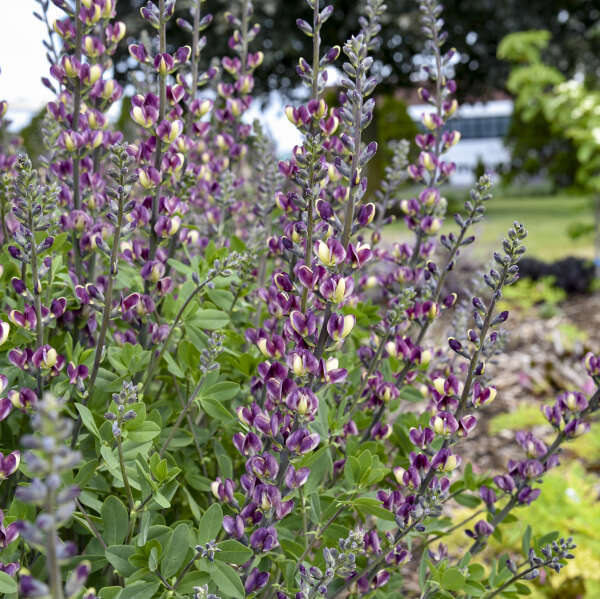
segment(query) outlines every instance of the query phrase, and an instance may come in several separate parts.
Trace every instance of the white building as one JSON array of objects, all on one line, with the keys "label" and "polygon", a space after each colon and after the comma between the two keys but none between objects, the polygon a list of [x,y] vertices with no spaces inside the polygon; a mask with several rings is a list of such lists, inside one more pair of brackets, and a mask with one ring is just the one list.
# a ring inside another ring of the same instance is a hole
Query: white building
[{"label": "white building", "polygon": [[[493,101],[461,105],[456,113],[447,126],[453,130],[458,130],[461,134],[460,142],[445,155],[447,160],[455,162],[457,166],[456,173],[451,177],[450,184],[458,186],[471,186],[475,180],[475,168],[481,160],[487,172],[496,172],[499,165],[509,162],[510,154],[504,143],[504,138],[508,129],[513,109],[513,102],[509,100],[495,100]],[[408,106],[408,113],[416,122],[420,123],[421,115],[431,111],[431,104],[417,104]]]}]

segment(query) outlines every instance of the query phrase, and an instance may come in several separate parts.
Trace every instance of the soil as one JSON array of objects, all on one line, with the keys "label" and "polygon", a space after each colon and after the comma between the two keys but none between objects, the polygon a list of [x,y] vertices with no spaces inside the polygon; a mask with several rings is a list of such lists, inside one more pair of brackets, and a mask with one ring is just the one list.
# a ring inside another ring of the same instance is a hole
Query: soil
[{"label": "soil", "polygon": [[[489,470],[496,472],[504,469],[510,458],[522,458],[520,449],[514,442],[515,430],[504,430],[495,435],[489,435],[488,428],[489,420],[501,413],[514,411],[524,402],[533,402],[539,405],[550,401],[559,393],[566,390],[585,390],[591,381],[584,370],[583,359],[588,351],[598,352],[600,348],[600,294],[580,296],[571,296],[559,306],[558,314],[548,319],[541,318],[536,309],[525,312],[513,310],[505,326],[509,333],[509,340],[504,353],[494,358],[495,363],[490,369],[493,381],[498,390],[497,398],[492,404],[479,411],[480,421],[476,430],[461,446],[461,455],[468,456],[477,472]],[[539,433],[547,432],[546,426]]]}]

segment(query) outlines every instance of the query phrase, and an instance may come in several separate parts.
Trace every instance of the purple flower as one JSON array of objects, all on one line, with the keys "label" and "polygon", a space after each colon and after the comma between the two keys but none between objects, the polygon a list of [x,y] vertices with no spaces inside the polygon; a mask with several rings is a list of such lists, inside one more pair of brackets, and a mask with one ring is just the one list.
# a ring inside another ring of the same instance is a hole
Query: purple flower
[{"label": "purple flower", "polygon": [[498,488],[507,493],[512,493],[515,488],[515,483],[513,479],[510,475],[498,475],[494,478],[494,482],[498,487]]},{"label": "purple flower", "polygon": [[453,414],[449,412],[437,412],[439,413],[430,419],[430,425],[435,433],[437,434],[446,436],[457,432],[459,425]]},{"label": "purple flower", "polygon": [[310,434],[308,430],[300,429],[290,434],[286,441],[286,447],[291,451],[303,454],[310,452],[319,444],[320,436],[316,433]]},{"label": "purple flower", "polygon": [[333,275],[322,280],[319,286],[319,290],[322,296],[328,301],[339,304],[344,301],[347,297],[351,296],[354,290],[354,281],[352,277],[344,277],[340,275]]},{"label": "purple flower", "polygon": [[343,262],[346,257],[346,252],[340,242],[334,238],[330,238],[325,242],[320,240],[314,243],[314,252],[322,263],[326,266],[331,267]]},{"label": "purple flower", "polygon": [[72,571],[65,584],[65,593],[67,597],[74,597],[81,591],[91,571],[91,566],[90,562],[86,560],[78,564]]},{"label": "purple flower", "polygon": [[493,490],[488,487],[484,485],[480,489],[479,493],[481,498],[486,504],[490,510],[497,500],[496,495]]},{"label": "purple flower", "polygon": [[219,476],[211,485],[211,490],[216,499],[226,503],[230,503],[234,501],[234,483],[231,479],[227,479],[223,482]]},{"label": "purple flower", "polygon": [[584,362],[587,371],[590,376],[595,377],[600,376],[600,356],[595,356],[590,352],[588,352],[585,357]]},{"label": "purple flower", "polygon": [[454,454],[448,449],[441,449],[433,458],[431,462],[431,467],[439,471],[446,472],[450,472],[456,468],[460,463],[460,457]]},{"label": "purple flower", "polygon": [[359,242],[356,245],[349,243],[347,252],[348,258],[348,262],[354,269],[360,268],[367,262],[372,259],[373,255],[371,248],[366,244]]},{"label": "purple flower", "polygon": [[250,535],[250,544],[253,549],[260,552],[266,552],[278,546],[277,532],[273,526],[259,528]]},{"label": "purple flower", "polygon": [[371,202],[360,207],[359,211],[358,209],[357,220],[358,224],[362,227],[366,226],[372,222],[375,215],[375,205]]},{"label": "purple flower", "polygon": [[279,470],[279,464],[275,457],[269,453],[266,453],[250,457],[246,462],[246,470],[248,474],[252,474],[258,478],[262,479],[271,480],[275,479]]},{"label": "purple flower", "polygon": [[520,490],[517,496],[519,503],[528,505],[532,503],[536,499],[540,496],[541,490],[539,489],[533,489],[529,486],[525,486],[522,490]]},{"label": "purple flower", "polygon": [[308,337],[313,335],[316,331],[316,320],[314,314],[310,311],[305,314],[297,310],[295,310],[290,313],[289,321],[292,329],[302,337]]},{"label": "purple flower", "polygon": [[580,419],[575,418],[568,423],[565,427],[564,431],[567,436],[571,438],[574,438],[582,435],[589,431],[590,427],[590,423]]},{"label": "purple flower", "polygon": [[5,456],[0,453],[0,480],[6,479],[11,475],[18,470],[20,462],[20,451],[13,451]]},{"label": "purple flower", "polygon": [[87,366],[83,364],[76,366],[73,362],[69,362],[67,366],[67,374],[69,377],[69,382],[72,384],[76,384],[86,379],[89,375],[89,370]]},{"label": "purple flower", "polygon": [[16,562],[5,563],[1,562],[0,563],[0,571],[4,572],[10,576],[13,577],[20,568],[20,564]]},{"label": "purple flower", "polygon": [[302,387],[294,390],[289,396],[286,402],[287,407],[294,413],[303,418],[309,420],[313,420],[319,405],[318,399],[309,387]]},{"label": "purple flower", "polygon": [[252,593],[257,591],[265,587],[269,579],[269,573],[265,572],[260,572],[258,568],[254,568],[250,573],[246,579],[244,587],[247,593]]},{"label": "purple flower", "polygon": [[231,536],[235,538],[239,538],[243,537],[245,528],[244,527],[244,519],[238,515],[234,517],[232,516],[224,516],[223,521],[223,527],[226,532]]},{"label": "purple flower", "polygon": [[233,436],[233,443],[236,448],[242,455],[247,456],[258,454],[262,449],[262,443],[255,433],[251,432],[245,435],[239,432]]},{"label": "purple flower", "polygon": [[423,428],[420,426],[417,428],[412,427],[409,432],[409,437],[412,443],[419,448],[424,449],[433,441],[434,437],[434,432],[428,427]]},{"label": "purple flower", "polygon": [[480,520],[475,524],[474,531],[468,530],[467,529],[466,534],[472,538],[477,538],[490,536],[494,530],[493,526],[485,520]]},{"label": "purple flower", "polygon": [[19,578],[19,594],[24,597],[50,597],[50,590],[47,585],[29,575],[21,575]]},{"label": "purple flower", "polygon": [[19,525],[15,522],[5,527],[4,524],[4,514],[2,510],[0,510],[0,548],[3,549],[7,547],[11,543],[19,536]]},{"label": "purple flower", "polygon": [[547,452],[547,447],[545,443],[533,436],[534,435],[530,432],[521,431],[516,433],[516,440],[526,452],[528,457],[533,458],[537,458],[542,456]]},{"label": "purple flower", "polygon": [[465,437],[473,431],[476,426],[477,422],[477,418],[472,415],[466,415],[460,419],[459,423],[459,427],[457,433],[459,437]]},{"label": "purple flower", "polygon": [[289,489],[293,489],[298,488],[304,485],[308,479],[310,472],[310,468],[306,467],[297,469],[290,465],[287,471],[285,476],[284,481],[286,485]]},{"label": "purple flower", "polygon": [[586,409],[589,405],[587,400],[583,393],[577,392],[566,392],[560,394],[557,399],[557,404],[563,412],[569,411],[576,412],[580,412]]},{"label": "purple flower", "polygon": [[331,338],[335,341],[340,341],[349,335],[352,331],[356,322],[356,318],[353,314],[345,315],[334,313],[329,318],[327,325],[327,330]]}]

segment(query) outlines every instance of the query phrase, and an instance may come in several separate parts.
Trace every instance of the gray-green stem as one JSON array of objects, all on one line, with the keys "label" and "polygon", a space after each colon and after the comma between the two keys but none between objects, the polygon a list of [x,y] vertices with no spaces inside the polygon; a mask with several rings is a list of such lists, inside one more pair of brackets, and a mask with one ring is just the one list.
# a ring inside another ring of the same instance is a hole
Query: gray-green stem
[{"label": "gray-green stem", "polygon": [[[118,256],[120,241],[121,230],[123,223],[123,209],[125,198],[119,195],[117,220],[111,253],[109,268],[109,272],[104,297],[104,304],[102,320],[97,343],[92,370],[88,384],[86,397],[83,398],[82,402],[85,406],[92,396],[104,349],[107,331],[109,325],[112,306],[112,299],[114,284],[114,280],[118,271]],[[76,422],[73,432],[71,447],[75,447],[82,425],[82,420],[80,415]]]},{"label": "gray-green stem", "polygon": [[[315,186],[314,176],[315,174],[315,157],[313,152],[310,168],[309,181],[310,179],[310,188],[304,191],[307,203],[307,235],[305,253],[305,264],[310,267],[312,254],[314,219],[314,203],[313,190]],[[311,92],[311,99],[315,101],[319,99],[318,85],[320,58],[320,34],[319,11],[319,1],[315,0],[313,14],[313,72]],[[306,309],[308,294],[308,288],[304,287],[301,300],[301,311],[304,313]],[[319,129],[313,124],[313,128],[315,132]]]},{"label": "gray-green stem", "polygon": [[126,471],[124,457],[123,453],[121,436],[119,434],[117,437],[117,444],[120,468],[126,492],[131,517],[133,517],[133,513],[135,512],[135,503],[133,495],[128,476]]},{"label": "gray-green stem", "polygon": [[202,375],[199,381],[189,397],[187,402],[184,407],[180,412],[176,421],[159,452],[161,459],[168,448],[184,418],[188,412],[197,396],[204,382],[205,377]]},{"label": "gray-green stem", "polygon": [[[64,599],[60,566],[56,551],[58,544],[58,535],[56,525],[53,518],[50,518],[49,528],[47,532],[47,568],[49,579],[50,590],[52,599]],[[46,499],[46,510],[49,515],[53,515],[56,509],[55,490],[48,488]]]},{"label": "gray-green stem", "polygon": [[[73,202],[75,210],[79,210],[81,206],[80,173],[80,161],[79,150],[77,150],[73,160]],[[79,128],[79,124],[81,109],[81,80],[76,76],[74,85],[73,102],[73,107],[72,130],[77,132]],[[75,39],[75,56],[78,61],[81,61],[82,53],[81,49],[83,33],[83,23],[79,16],[81,9],[81,0],[76,0],[75,7],[76,34]],[[72,230],[72,241],[75,265],[75,270],[80,283],[82,282],[82,263],[79,245],[79,241],[75,229]]]},{"label": "gray-green stem", "polygon": [[192,300],[203,288],[209,281],[209,278],[197,286],[187,298],[181,307],[172,323],[166,338],[165,339],[158,354],[153,357],[150,362],[143,387],[142,393],[146,392],[152,380],[152,376],[156,367],[159,363],[170,341],[175,329],[178,325],[185,310]]},{"label": "gray-green stem", "polygon": [[[152,203],[152,207],[150,223],[150,238],[149,259],[154,261],[158,245],[158,236],[155,230],[155,226],[158,220],[158,213],[161,184],[159,183],[156,188],[154,197]],[[159,93],[159,110],[158,123],[160,123],[165,119],[166,105],[166,74],[158,73]],[[162,54],[166,53],[166,23],[164,15],[165,7],[165,0],[160,0],[159,5],[160,18],[159,35],[159,52]],[[162,142],[157,134],[154,166],[160,174],[161,171],[162,151]]]},{"label": "gray-green stem", "polygon": [[[198,50],[199,36],[199,28],[201,13],[201,6],[202,0],[196,0],[194,8],[194,18],[192,42],[192,54],[191,58],[192,76],[192,83],[190,91],[191,95],[191,99],[190,103],[196,98],[197,88],[198,88],[199,54]],[[192,111],[188,109],[186,124],[187,135],[192,136],[193,116]]]}]

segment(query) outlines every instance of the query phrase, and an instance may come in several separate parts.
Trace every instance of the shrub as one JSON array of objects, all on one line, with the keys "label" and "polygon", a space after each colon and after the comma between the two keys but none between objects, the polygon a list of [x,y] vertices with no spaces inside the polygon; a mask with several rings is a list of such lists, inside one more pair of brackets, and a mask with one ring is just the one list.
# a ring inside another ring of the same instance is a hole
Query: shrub
[{"label": "shrub", "polygon": [[[297,26],[313,39],[314,56],[299,61],[298,74],[309,90],[306,102],[285,111],[304,137],[290,159],[277,164],[271,143],[258,126],[243,121],[262,53],[250,47],[257,32],[250,1],[242,0],[229,14],[231,55],[204,69],[207,41],[199,34],[211,24],[199,0],[192,3],[192,22],[179,20],[192,45],[170,49],[165,32],[175,1],[146,2],[140,13],[153,35],[128,46],[140,69],[129,115],[139,129],[136,143],[126,143],[105,114],[123,93],[111,76],[111,56],[126,35],[124,24],[113,21],[113,0],[53,0],[65,13],[49,30],[50,88],[56,92],[43,123],[44,154],[38,168],[9,144],[2,147],[2,318],[0,336],[2,449],[0,503],[1,591],[8,596],[64,598],[245,597],[309,599],[318,596],[514,597],[529,590],[523,582],[562,568],[572,556],[573,542],[538,530],[523,542],[524,556],[513,550],[486,569],[479,559],[491,536],[540,494],[538,481],[557,464],[563,444],[587,431],[589,416],[598,409],[600,393],[566,392],[543,411],[553,433],[549,444],[523,431],[517,438],[525,456],[494,477],[476,474],[459,447],[497,393],[485,366],[501,347],[501,329],[509,314],[496,309],[504,288],[516,280],[526,231],[516,222],[483,282],[489,290],[471,298],[469,312],[460,316],[447,344],[435,345],[427,330],[458,298],[442,293],[444,282],[490,199],[490,180],[483,176],[456,217],[456,232],[439,237],[442,254],[434,260],[434,250],[447,205],[439,190],[454,168],[443,156],[459,139],[447,122],[456,110],[455,85],[444,73],[454,51],[445,51],[440,7],[432,0],[421,0],[422,26],[432,56],[420,97],[433,108],[421,118],[427,133],[417,135],[418,160],[406,165],[407,144],[394,144],[399,153],[374,203],[365,201],[366,167],[378,146],[362,140],[373,114],[376,79],[370,76],[383,7],[381,0],[369,0],[357,34],[345,43],[340,108],[330,111],[323,98],[328,68],[343,49],[321,47],[320,30],[333,8],[308,0],[312,17]],[[397,200],[406,173],[421,187],[417,197],[399,201],[412,241],[385,248],[379,243],[386,205]],[[471,540],[468,552],[456,556],[430,545],[454,530],[465,529]],[[479,521],[454,521],[445,514],[454,505],[481,505]],[[600,383],[600,359],[590,354],[585,363],[596,384]],[[47,19],[48,0],[39,0],[41,20]]]},{"label": "shrub", "polygon": [[529,257],[525,257],[519,263],[519,268],[521,277],[529,278],[534,281],[547,278],[552,278],[554,286],[568,293],[584,293],[589,291],[595,278],[595,268],[594,264],[591,260],[577,257],[567,257],[556,261],[552,263],[547,263],[541,260]]}]

